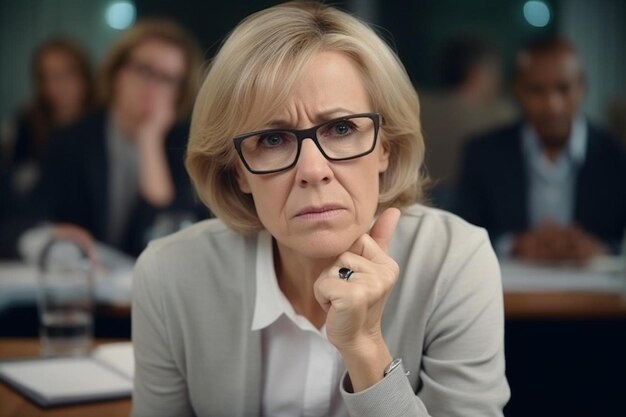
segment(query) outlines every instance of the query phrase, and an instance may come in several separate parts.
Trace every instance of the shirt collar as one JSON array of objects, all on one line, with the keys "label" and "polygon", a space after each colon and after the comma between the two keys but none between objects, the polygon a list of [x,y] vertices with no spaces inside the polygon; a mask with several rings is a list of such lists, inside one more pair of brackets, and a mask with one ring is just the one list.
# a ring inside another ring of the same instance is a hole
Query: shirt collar
[{"label": "shirt collar", "polygon": [[[587,143],[587,122],[584,116],[580,115],[574,119],[567,147],[561,154],[567,156],[572,162],[578,166],[582,165],[586,157]],[[522,130],[522,137],[524,150],[531,155],[532,159],[537,159],[543,154],[541,142],[535,129],[528,123],[524,123]]]},{"label": "shirt collar", "polygon": [[272,237],[267,231],[263,230],[258,233],[257,242],[256,265],[256,292],[255,307],[252,325],[252,330],[259,330],[267,327],[279,318],[283,311],[282,306],[281,293],[278,283],[273,263],[273,258]]},{"label": "shirt collar", "polygon": [[267,231],[263,230],[258,233],[257,242],[256,265],[256,285],[255,306],[251,329],[254,331],[263,329],[270,326],[284,314],[286,316],[301,329],[311,331],[319,334],[325,337],[325,327],[319,330],[313,326],[309,320],[304,317],[297,314],[288,300],[280,289],[275,271],[273,258],[273,238]]}]

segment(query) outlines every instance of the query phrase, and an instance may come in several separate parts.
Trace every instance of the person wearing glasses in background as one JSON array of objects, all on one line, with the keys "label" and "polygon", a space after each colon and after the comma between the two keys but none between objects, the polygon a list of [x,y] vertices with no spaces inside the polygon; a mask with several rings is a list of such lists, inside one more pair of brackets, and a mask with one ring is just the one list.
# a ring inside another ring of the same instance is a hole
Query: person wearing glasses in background
[{"label": "person wearing glasses in background", "polygon": [[275,6],[251,15],[236,27],[215,57],[194,106],[186,164],[198,193],[218,217],[151,243],[138,260],[133,283],[133,340],[136,365],[133,416],[437,416],[499,416],[510,395],[504,369],[502,292],[498,265],[486,232],[453,215],[414,203],[422,196],[424,146],[420,130],[418,98],[403,67],[394,53],[368,26],[345,12],[314,2],[294,2]]},{"label": "person wearing glasses in background", "polygon": [[53,236],[74,239],[87,248],[92,248],[94,239],[136,256],[144,249],[159,213],[192,212],[197,209],[192,188],[184,167],[184,154],[189,128],[184,122],[190,113],[200,79],[201,53],[193,38],[175,23],[165,20],[147,20],[139,22],[120,37],[104,59],[99,80],[100,97],[105,109],[53,134],[45,170],[44,187],[47,203],[47,220],[54,221]]}]

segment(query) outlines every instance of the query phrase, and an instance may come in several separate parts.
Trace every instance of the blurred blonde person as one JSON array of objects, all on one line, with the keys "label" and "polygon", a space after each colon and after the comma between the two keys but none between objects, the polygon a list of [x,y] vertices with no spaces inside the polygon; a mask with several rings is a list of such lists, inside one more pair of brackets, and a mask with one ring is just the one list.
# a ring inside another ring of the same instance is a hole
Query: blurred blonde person
[{"label": "blurred blonde person", "polygon": [[121,36],[106,56],[100,70],[99,91],[103,110],[65,129],[55,132],[46,168],[47,219],[55,223],[54,229],[57,236],[73,238],[91,249],[94,238],[131,255],[138,255],[152,236],[151,231],[159,216],[165,213],[194,212],[197,207],[183,163],[188,128],[185,122],[191,109],[199,80],[201,54],[193,38],[182,28],[169,20],[142,20]]},{"label": "blurred blonde person", "polygon": [[318,3],[293,2],[263,10],[245,19],[232,32],[214,59],[195,105],[186,164],[200,196],[218,217],[151,244],[137,262],[133,284],[133,340],[136,364],[133,416],[404,416],[499,416],[510,395],[504,371],[502,294],[498,266],[485,232],[450,214],[418,205],[424,180],[420,172],[424,152],[417,96],[397,56],[368,26],[344,12]]}]

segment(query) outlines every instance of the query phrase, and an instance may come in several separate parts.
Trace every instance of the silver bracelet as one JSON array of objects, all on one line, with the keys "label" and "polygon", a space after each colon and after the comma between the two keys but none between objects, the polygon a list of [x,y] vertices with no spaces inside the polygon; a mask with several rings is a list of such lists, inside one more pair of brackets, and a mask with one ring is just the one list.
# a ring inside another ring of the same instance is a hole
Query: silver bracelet
[{"label": "silver bracelet", "polygon": [[[402,359],[400,358],[395,358],[385,369],[383,373],[383,377],[385,377],[394,370],[402,364]],[[411,373],[408,370],[406,373],[405,371],[405,376],[407,376]]]}]

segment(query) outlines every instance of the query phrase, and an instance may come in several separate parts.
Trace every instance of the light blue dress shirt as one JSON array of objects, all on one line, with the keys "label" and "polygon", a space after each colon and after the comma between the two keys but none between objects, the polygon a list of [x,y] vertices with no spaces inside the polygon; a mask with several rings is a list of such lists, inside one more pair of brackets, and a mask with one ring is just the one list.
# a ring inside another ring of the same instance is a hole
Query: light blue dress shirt
[{"label": "light blue dress shirt", "polygon": [[[584,116],[578,116],[573,122],[567,146],[559,153],[554,161],[549,160],[545,153],[540,139],[535,129],[528,123],[522,127],[522,151],[527,169],[527,185],[529,225],[531,229],[539,228],[543,222],[550,221],[563,228],[572,224],[574,217],[576,190],[576,180],[578,171],[585,161],[587,145],[587,123]],[[513,234],[505,234],[496,241],[494,246],[499,257],[508,257],[511,253],[515,238]]]},{"label": "light blue dress shirt", "polygon": [[587,136],[587,124],[584,117],[578,117],[573,123],[567,146],[559,153],[554,161],[550,161],[544,151],[541,141],[533,127],[527,124],[522,129],[522,147],[527,169],[528,203],[529,224],[532,229],[539,227],[544,222],[549,220],[561,227],[571,226],[574,216],[576,179],[578,170],[584,162],[586,154]]}]

